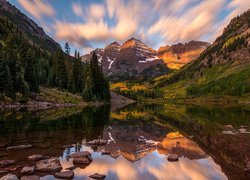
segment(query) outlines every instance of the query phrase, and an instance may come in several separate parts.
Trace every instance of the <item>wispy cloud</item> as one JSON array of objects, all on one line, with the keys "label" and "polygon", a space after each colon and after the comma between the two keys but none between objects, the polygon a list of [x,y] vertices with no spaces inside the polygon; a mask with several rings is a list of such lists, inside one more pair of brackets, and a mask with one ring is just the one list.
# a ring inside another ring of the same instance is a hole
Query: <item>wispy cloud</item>
[{"label": "wispy cloud", "polygon": [[25,10],[39,20],[41,20],[42,16],[47,16],[52,17],[56,14],[54,9],[53,8],[50,4],[45,2],[46,1],[38,0],[18,0],[18,1]]},{"label": "wispy cloud", "polygon": [[192,40],[205,40],[212,41],[218,36],[233,17],[247,10],[250,6],[250,1],[244,0],[219,0],[215,1],[207,0],[149,0],[104,0],[95,2],[88,0],[82,1],[62,1],[64,6],[68,4],[68,18],[63,14],[58,13],[55,18],[56,11],[60,10],[62,4],[55,4],[59,1],[53,0],[48,1],[36,0],[18,0],[25,10],[39,20],[46,16],[54,18],[47,24],[42,21],[46,28],[49,29],[53,37],[61,41],[68,41],[75,46],[81,49],[85,49],[94,48],[98,45],[108,43],[114,40],[122,42],[131,37],[139,38],[147,43],[156,47],[163,45],[181,42],[186,42]]}]

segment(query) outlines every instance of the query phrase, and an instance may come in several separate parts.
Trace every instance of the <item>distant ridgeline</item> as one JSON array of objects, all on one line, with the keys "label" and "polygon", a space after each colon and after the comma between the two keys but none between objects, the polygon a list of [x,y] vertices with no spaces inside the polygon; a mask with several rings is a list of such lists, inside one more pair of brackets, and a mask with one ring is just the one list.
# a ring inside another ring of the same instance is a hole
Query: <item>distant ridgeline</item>
[{"label": "distant ridgeline", "polygon": [[62,90],[66,90],[73,93],[82,94],[83,99],[87,101],[98,100],[105,100],[109,101],[110,98],[108,81],[104,77],[100,66],[94,53],[92,55],[91,61],[87,63],[82,63],[79,57],[79,53],[76,52],[74,57],[69,56],[69,52],[65,53],[59,48],[55,51],[49,51],[40,44],[33,41],[15,24],[9,18],[2,15],[0,18],[0,100],[2,101],[15,100],[21,102],[25,102],[32,93],[38,93],[40,85],[48,87],[56,87]]}]

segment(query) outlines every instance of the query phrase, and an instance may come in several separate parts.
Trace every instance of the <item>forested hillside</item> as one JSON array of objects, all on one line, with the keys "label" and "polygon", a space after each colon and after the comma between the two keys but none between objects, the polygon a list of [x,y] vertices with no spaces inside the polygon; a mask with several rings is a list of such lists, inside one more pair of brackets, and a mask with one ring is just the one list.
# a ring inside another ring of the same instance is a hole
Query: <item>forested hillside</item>
[{"label": "forested hillside", "polygon": [[53,53],[47,51],[39,44],[31,43],[25,34],[7,18],[0,16],[0,101],[17,101],[25,103],[32,93],[39,93],[39,86],[54,87],[74,93],[81,94],[84,100],[88,101],[97,100],[110,100],[108,82],[104,77],[101,68],[98,63],[96,55],[92,54],[91,62],[87,63],[82,63],[79,58],[80,56],[76,50],[74,58],[69,55],[69,48],[64,52],[60,49]]}]

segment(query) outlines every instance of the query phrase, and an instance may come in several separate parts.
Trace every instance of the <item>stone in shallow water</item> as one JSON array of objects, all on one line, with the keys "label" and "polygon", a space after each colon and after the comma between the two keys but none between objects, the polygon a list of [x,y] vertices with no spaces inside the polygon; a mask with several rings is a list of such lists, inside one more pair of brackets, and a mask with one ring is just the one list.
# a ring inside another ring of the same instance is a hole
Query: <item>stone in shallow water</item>
[{"label": "stone in shallow water", "polygon": [[176,154],[170,154],[167,159],[169,159],[167,160],[171,162],[178,161],[179,156]]},{"label": "stone in shallow water", "polygon": [[245,172],[246,171],[248,173],[250,173],[250,161],[249,161],[246,166]]},{"label": "stone in shallow water", "polygon": [[21,173],[22,174],[28,175],[36,173],[35,172],[35,166],[26,166],[22,168]]},{"label": "stone in shallow water", "polygon": [[28,159],[32,161],[36,161],[41,160],[46,158],[42,155],[38,154],[35,154],[28,157]]},{"label": "stone in shallow water", "polygon": [[107,141],[105,140],[100,139],[97,139],[87,142],[88,145],[95,145],[97,146],[100,145],[98,146],[105,145],[107,144]]},{"label": "stone in shallow water", "polygon": [[46,172],[57,172],[62,170],[62,167],[60,163],[59,158],[53,157],[48,159],[47,159],[39,161],[39,163],[38,161],[36,165],[36,169],[37,171]]},{"label": "stone in shallow water", "polygon": [[83,151],[81,152],[77,152],[70,155],[70,158],[81,157],[91,156],[91,153],[87,151]]},{"label": "stone in shallow water", "polygon": [[31,144],[27,144],[29,145],[25,145],[13,146],[7,147],[7,150],[20,150],[27,149],[33,147]]},{"label": "stone in shallow water", "polygon": [[87,165],[91,163],[92,161],[87,157],[76,157],[73,159],[73,163],[76,164],[82,164]]},{"label": "stone in shallow water", "polygon": [[1,180],[18,180],[17,176],[13,174],[8,174],[6,175],[1,178],[0,179]]},{"label": "stone in shallow water", "polygon": [[55,174],[54,176],[57,178],[64,179],[73,179],[74,177],[74,172],[72,171],[66,171],[62,172],[56,173]]},{"label": "stone in shallow water", "polygon": [[96,173],[95,174],[88,176],[94,179],[100,180],[104,180],[106,176],[107,175]]},{"label": "stone in shallow water", "polygon": [[0,161],[0,167],[4,167],[9,166],[14,164],[16,162],[13,160],[4,160]]},{"label": "stone in shallow water", "polygon": [[227,125],[225,125],[224,128],[227,129],[233,129],[233,126],[229,124]]},{"label": "stone in shallow water", "polygon": [[21,177],[21,180],[40,180],[40,177],[35,175],[31,175],[33,176],[25,176]]}]

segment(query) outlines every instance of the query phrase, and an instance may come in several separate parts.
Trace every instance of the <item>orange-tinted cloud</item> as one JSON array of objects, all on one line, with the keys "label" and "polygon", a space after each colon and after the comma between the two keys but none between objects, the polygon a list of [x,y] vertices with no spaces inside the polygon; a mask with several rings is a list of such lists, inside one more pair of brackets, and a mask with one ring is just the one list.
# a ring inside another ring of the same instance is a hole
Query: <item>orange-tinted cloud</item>
[{"label": "orange-tinted cloud", "polygon": [[42,16],[47,16],[52,17],[56,14],[54,9],[53,8],[50,4],[45,2],[46,1],[36,0],[31,0],[33,1],[27,0],[18,0],[18,1],[23,8],[29,13],[38,19],[41,20]]}]

